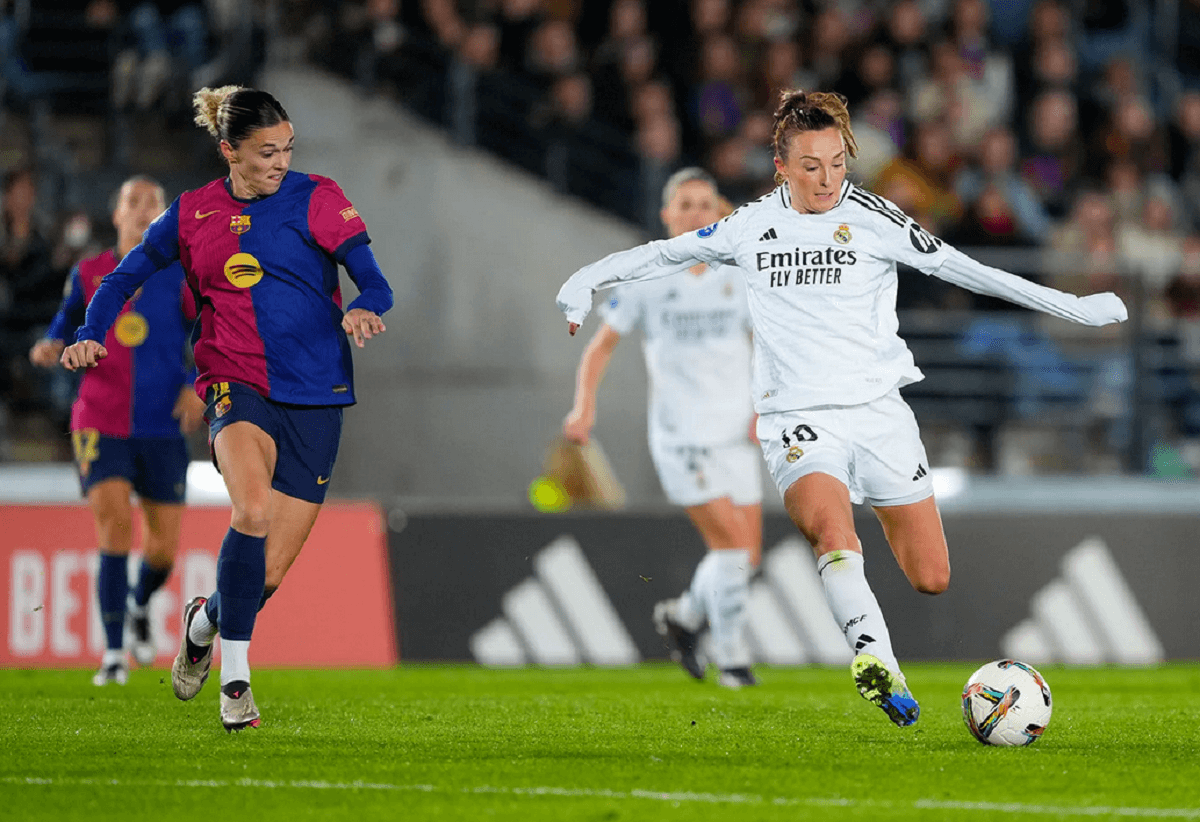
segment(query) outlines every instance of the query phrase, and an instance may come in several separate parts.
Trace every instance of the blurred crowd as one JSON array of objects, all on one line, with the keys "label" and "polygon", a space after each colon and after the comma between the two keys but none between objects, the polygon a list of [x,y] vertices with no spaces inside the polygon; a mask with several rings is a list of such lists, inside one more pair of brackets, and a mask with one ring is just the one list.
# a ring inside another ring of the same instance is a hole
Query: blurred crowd
[{"label": "blurred crowd", "polygon": [[[1141,273],[1154,314],[1200,318],[1200,0],[1156,4],[1125,0],[513,0],[371,0],[323,4],[296,0],[297,19],[307,21],[311,51],[331,67],[403,96],[423,63],[414,56],[431,45],[461,64],[531,90],[526,117],[536,128],[566,133],[616,129],[643,159],[670,168],[699,162],[711,171],[734,202],[749,200],[772,186],[771,123],[778,92],[785,88],[836,90],[848,96],[862,155],[851,168],[860,183],[893,200],[931,230],[958,245],[1053,250],[1064,260],[1086,259],[1088,287],[1105,284],[1119,267]],[[952,293],[909,293],[913,305],[944,305]]]}]

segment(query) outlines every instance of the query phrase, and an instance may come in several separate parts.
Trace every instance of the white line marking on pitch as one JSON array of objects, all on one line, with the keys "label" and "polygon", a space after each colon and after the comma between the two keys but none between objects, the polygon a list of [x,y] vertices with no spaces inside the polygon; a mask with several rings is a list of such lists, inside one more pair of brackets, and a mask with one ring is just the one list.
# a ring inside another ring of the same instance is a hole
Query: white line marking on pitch
[{"label": "white line marking on pitch", "polygon": [[481,786],[457,789],[425,784],[401,784],[307,780],[213,779],[175,780],[0,776],[0,784],[39,786],[180,787],[288,789],[476,794],[611,799],[635,799],[679,803],[841,807],[911,808],[923,810],[976,811],[995,813],[1070,816],[1104,816],[1200,819],[1200,808],[1160,808],[1146,807],[1041,805],[1036,804],[950,801],[922,799],[910,803],[882,800],[863,800],[839,798],[768,797],[749,794],[723,794],[688,792],[664,792],[635,789],[627,791],[543,786],[521,787]]}]

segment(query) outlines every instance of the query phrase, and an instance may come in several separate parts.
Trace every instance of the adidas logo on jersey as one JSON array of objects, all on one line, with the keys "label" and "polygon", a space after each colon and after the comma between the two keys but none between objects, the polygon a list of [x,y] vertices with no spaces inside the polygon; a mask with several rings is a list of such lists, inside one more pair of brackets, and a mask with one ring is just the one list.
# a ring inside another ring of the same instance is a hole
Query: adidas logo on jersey
[{"label": "adidas logo on jersey", "polygon": [[918,463],[918,467],[916,472],[912,479],[915,482],[926,476],[928,472],[924,466]]},{"label": "adidas logo on jersey", "polygon": [[777,235],[776,230],[772,227],[760,237],[760,241],[766,241],[778,239]]}]

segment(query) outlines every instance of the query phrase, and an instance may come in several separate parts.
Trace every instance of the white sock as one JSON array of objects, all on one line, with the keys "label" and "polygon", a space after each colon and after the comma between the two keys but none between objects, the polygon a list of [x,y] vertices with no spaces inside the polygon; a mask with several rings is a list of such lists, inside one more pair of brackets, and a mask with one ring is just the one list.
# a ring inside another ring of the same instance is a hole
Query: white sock
[{"label": "white sock", "polygon": [[828,553],[818,558],[817,568],[823,583],[828,603],[835,620],[842,629],[849,646],[854,653],[868,653],[878,657],[892,672],[899,673],[900,669],[892,648],[888,629],[879,605],[866,579],[862,554],[848,549]]},{"label": "white sock", "polygon": [[101,665],[105,667],[120,663],[124,661],[124,649],[106,649],[103,653]]},{"label": "white sock", "polygon": [[218,629],[208,618],[205,608],[201,607],[192,618],[188,633],[190,641],[194,644],[200,646],[206,646],[211,645],[217,635]]},{"label": "white sock", "polygon": [[222,686],[234,681],[250,682],[250,669],[248,659],[249,640],[229,640],[223,638],[221,647],[222,659],[220,681]]},{"label": "white sock", "polygon": [[749,667],[750,657],[744,635],[751,568],[749,549],[725,549],[710,551],[707,559],[712,561],[704,582],[704,593],[711,631],[713,661],[721,669]]},{"label": "white sock", "polygon": [[128,613],[134,617],[142,617],[146,616],[148,609],[148,603],[144,606],[138,606],[132,593],[132,592],[128,595],[126,608]]},{"label": "white sock", "polygon": [[675,618],[686,629],[692,631],[699,631],[708,617],[706,600],[702,593],[705,587],[707,577],[713,565],[713,552],[709,551],[696,568],[689,587],[677,600]]}]

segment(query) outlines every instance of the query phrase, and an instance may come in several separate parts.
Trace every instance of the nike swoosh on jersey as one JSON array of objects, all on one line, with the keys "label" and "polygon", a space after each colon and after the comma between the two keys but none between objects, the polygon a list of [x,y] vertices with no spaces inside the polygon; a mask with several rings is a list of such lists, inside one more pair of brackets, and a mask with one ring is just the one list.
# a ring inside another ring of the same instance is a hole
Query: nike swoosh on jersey
[{"label": "nike swoosh on jersey", "polygon": [[209,212],[201,213],[198,209],[195,214],[195,219],[203,219],[214,214],[218,213],[219,210],[214,210]]},{"label": "nike swoosh on jersey", "polygon": [[330,477],[324,477],[318,476],[317,480],[317,484],[321,485],[326,484],[330,481]]}]

